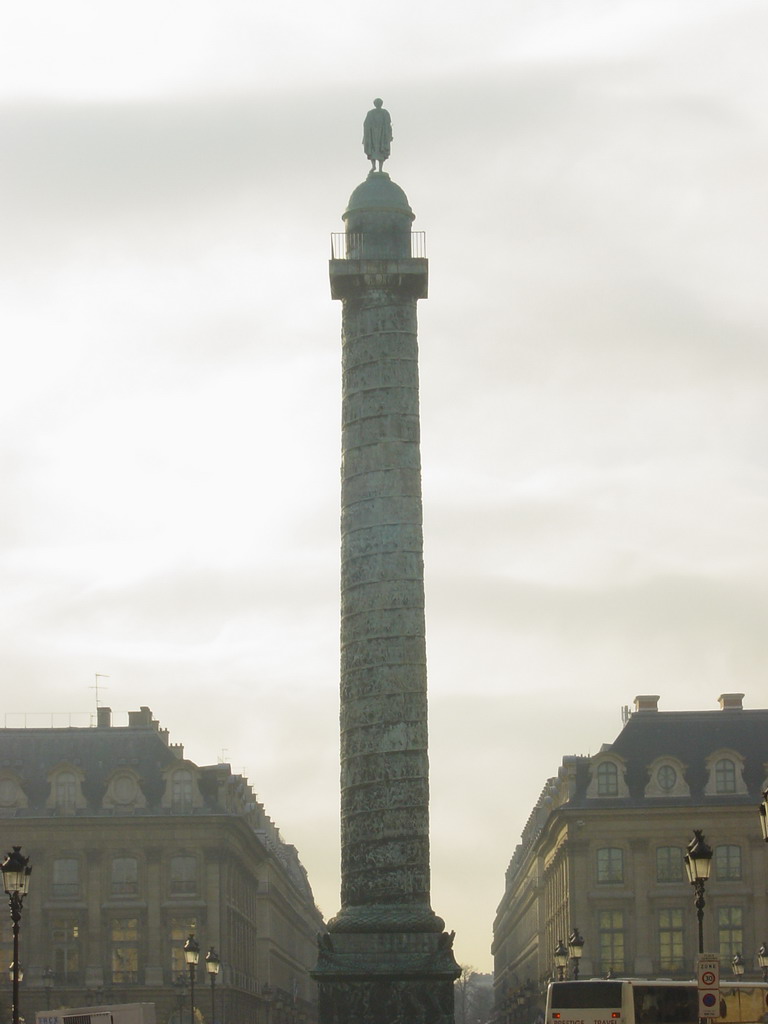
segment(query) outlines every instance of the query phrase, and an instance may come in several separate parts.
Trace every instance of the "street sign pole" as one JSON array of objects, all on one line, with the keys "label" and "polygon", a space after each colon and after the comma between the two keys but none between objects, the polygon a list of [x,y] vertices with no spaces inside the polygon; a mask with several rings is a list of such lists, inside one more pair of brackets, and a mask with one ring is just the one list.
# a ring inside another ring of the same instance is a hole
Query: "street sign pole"
[{"label": "street sign pole", "polygon": [[720,960],[715,954],[702,953],[697,956],[697,978],[699,1013],[700,1020],[719,1017],[720,1013]]}]

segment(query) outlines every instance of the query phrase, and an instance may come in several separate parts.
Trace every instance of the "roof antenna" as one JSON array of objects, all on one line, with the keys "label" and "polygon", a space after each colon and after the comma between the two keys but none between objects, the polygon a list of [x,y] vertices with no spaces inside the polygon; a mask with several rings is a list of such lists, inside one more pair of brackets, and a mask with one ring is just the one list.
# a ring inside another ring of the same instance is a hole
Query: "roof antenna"
[{"label": "roof antenna", "polygon": [[100,684],[99,682],[100,678],[110,678],[110,676],[105,674],[99,673],[95,673],[95,685],[90,688],[95,690],[96,705],[97,711],[100,706]]}]

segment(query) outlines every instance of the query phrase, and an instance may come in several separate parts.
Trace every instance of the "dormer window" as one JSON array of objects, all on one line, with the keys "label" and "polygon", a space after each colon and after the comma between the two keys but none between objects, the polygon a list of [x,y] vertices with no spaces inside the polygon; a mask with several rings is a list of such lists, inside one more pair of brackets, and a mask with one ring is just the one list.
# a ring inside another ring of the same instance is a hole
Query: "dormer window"
[{"label": "dormer window", "polygon": [[623,760],[617,756],[606,752],[595,756],[592,761],[591,767],[591,776],[586,795],[588,799],[603,798],[620,798],[629,796],[628,790],[624,776],[625,768]]},{"label": "dormer window", "polygon": [[192,807],[193,789],[193,782],[191,772],[184,770],[180,770],[173,773],[171,788],[171,798],[172,808],[177,811],[191,811]]},{"label": "dormer window", "polygon": [[671,797],[690,797],[690,790],[685,778],[685,765],[677,759],[666,755],[655,759],[648,767],[648,780],[645,790],[645,796],[650,798]]},{"label": "dormer window", "polygon": [[604,762],[597,767],[597,792],[599,796],[616,796],[618,793],[618,770],[616,765],[611,762]]},{"label": "dormer window", "polygon": [[715,767],[715,792],[719,794],[730,794],[736,792],[736,767],[733,761],[728,758],[723,758],[716,762]]},{"label": "dormer window", "polygon": [[55,785],[55,802],[57,807],[62,810],[70,811],[74,811],[76,804],[76,779],[74,773],[65,771],[60,773],[56,778]]},{"label": "dormer window", "polygon": [[117,813],[132,813],[134,809],[146,807],[146,799],[141,789],[138,776],[129,768],[121,768],[110,777],[103,801],[103,806],[111,809]]},{"label": "dormer window", "polygon": [[736,750],[722,749],[714,752],[707,758],[706,765],[709,776],[704,792],[708,796],[746,795],[748,791],[743,778],[744,758]]},{"label": "dormer window", "polygon": [[58,814],[71,815],[86,807],[86,802],[82,792],[82,783],[84,779],[84,774],[81,769],[71,764],[63,763],[53,770],[48,777],[50,791],[47,803],[48,808],[55,810]]},{"label": "dormer window", "polygon": [[198,808],[203,807],[203,799],[199,789],[197,771],[196,767],[190,762],[183,761],[170,766],[165,773],[165,792],[162,799],[162,806],[177,814],[191,814]]},{"label": "dormer window", "polygon": [[3,772],[0,776],[0,814],[11,815],[15,813],[18,808],[22,808],[28,806],[28,801],[22,789],[20,781],[16,775],[10,772]]}]

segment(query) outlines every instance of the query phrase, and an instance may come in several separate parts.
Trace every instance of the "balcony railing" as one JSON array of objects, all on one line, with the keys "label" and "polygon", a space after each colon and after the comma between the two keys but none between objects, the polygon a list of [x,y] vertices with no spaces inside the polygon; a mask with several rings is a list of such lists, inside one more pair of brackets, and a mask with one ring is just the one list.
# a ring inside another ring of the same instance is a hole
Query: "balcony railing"
[{"label": "balcony railing", "polygon": [[[344,260],[360,258],[359,254],[365,251],[365,235],[358,233],[348,234],[344,232],[331,233],[331,259],[338,260]],[[415,231],[410,233],[410,258],[426,258],[426,233],[422,231]]]}]

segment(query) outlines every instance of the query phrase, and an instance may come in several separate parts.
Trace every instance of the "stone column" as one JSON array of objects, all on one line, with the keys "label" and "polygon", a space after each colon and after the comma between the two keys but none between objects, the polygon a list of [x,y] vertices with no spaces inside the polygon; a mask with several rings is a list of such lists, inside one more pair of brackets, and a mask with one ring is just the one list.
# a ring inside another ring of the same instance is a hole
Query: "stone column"
[{"label": "stone column", "polygon": [[427,260],[411,258],[410,231],[413,215],[404,192],[384,172],[373,172],[353,193],[345,215],[348,258],[330,261],[332,296],[342,300],[343,373],[341,510],[341,909],[322,938],[315,976],[320,984],[320,1024],[387,1024],[394,1020],[446,1024],[453,1020],[453,980],[459,973],[442,920],[430,909],[427,708],[416,303],[427,291]]},{"label": "stone column", "polygon": [[[162,908],[165,903],[161,874],[161,848],[152,846],[145,849],[145,856],[147,921],[146,938],[145,985],[163,987],[165,971],[170,960],[167,948],[167,933],[162,924]],[[171,984],[176,979],[169,977]]]},{"label": "stone column", "polygon": [[634,965],[633,972],[640,977],[651,976],[653,972],[653,952],[656,940],[651,902],[648,895],[650,882],[649,843],[646,838],[635,838],[630,840],[630,848],[632,855],[632,875],[630,881],[634,896]]}]

